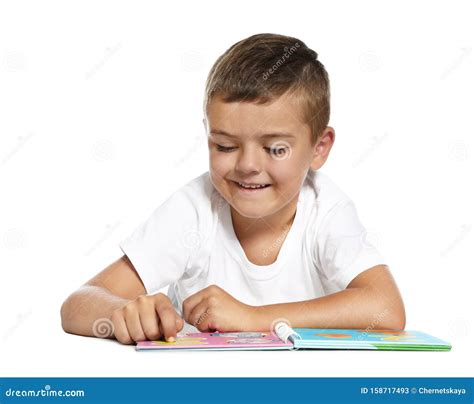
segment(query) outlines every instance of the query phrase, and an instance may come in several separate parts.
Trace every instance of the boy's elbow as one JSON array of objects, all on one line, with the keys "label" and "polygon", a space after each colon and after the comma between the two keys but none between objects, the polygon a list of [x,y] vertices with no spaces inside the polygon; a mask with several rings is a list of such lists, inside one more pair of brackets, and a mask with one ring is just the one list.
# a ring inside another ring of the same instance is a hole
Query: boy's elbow
[{"label": "boy's elbow", "polygon": [[385,328],[388,329],[395,330],[399,330],[401,331],[405,329],[406,324],[406,320],[404,315],[399,315],[395,316],[390,320]]},{"label": "boy's elbow", "polygon": [[71,324],[70,303],[70,297],[68,297],[62,304],[60,310],[61,326],[64,332],[71,333],[70,324]]},{"label": "boy's elbow", "polygon": [[395,330],[404,330],[406,325],[406,315],[403,302],[396,307],[392,307],[392,309],[387,309],[388,314],[382,322],[384,329]]}]

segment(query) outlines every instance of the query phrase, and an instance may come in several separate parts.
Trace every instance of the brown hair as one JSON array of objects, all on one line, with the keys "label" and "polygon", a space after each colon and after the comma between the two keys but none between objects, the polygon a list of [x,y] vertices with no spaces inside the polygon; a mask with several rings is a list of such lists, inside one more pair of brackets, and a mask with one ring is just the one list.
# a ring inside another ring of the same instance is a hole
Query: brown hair
[{"label": "brown hair", "polygon": [[303,115],[303,121],[311,127],[313,145],[328,124],[330,113],[330,93],[329,78],[324,66],[317,58],[317,53],[308,47],[299,39],[282,35],[266,33],[251,36],[236,43],[217,59],[210,71],[206,83],[204,106],[205,114],[212,97],[218,95],[226,102],[244,101],[264,104],[277,98],[287,92],[295,96],[302,107]]}]

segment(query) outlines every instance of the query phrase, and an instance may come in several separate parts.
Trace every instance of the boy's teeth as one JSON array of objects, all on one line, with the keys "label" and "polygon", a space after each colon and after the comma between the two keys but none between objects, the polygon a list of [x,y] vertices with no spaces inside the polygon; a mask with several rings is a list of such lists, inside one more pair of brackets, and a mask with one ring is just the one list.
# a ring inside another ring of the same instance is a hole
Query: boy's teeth
[{"label": "boy's teeth", "polygon": [[265,184],[261,185],[247,185],[240,183],[239,184],[240,186],[244,188],[248,188],[252,189],[263,188],[267,186]]}]

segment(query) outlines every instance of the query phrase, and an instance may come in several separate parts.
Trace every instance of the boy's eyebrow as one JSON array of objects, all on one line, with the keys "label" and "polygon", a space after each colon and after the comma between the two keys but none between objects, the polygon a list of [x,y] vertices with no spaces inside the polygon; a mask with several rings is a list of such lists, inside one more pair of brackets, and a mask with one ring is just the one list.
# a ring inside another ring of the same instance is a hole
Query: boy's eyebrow
[{"label": "boy's eyebrow", "polygon": [[[286,132],[273,132],[271,133],[266,133],[258,136],[258,137],[265,138],[286,137],[290,138],[294,138],[295,136],[290,133]],[[222,135],[234,138],[237,138],[238,136],[233,135],[223,130],[218,129],[214,129],[210,128],[210,134]]]}]

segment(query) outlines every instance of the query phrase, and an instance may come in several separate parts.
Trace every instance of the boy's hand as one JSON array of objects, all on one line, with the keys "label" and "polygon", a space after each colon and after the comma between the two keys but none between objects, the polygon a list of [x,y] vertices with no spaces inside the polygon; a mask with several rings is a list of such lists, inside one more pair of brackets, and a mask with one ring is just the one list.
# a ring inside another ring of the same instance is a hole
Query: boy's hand
[{"label": "boy's hand", "polygon": [[123,344],[132,344],[139,341],[164,339],[168,341],[173,340],[184,325],[183,319],[177,313],[168,297],[160,292],[154,295],[142,295],[126,304],[112,313],[111,317],[114,327],[114,333],[117,340]]},{"label": "boy's hand", "polygon": [[183,316],[184,320],[193,325],[202,332],[208,332],[217,330],[222,332],[229,331],[241,331],[252,330],[252,325],[251,321],[254,307],[245,304],[237,300],[221,288],[215,285],[212,285],[184,299],[183,306]]}]

